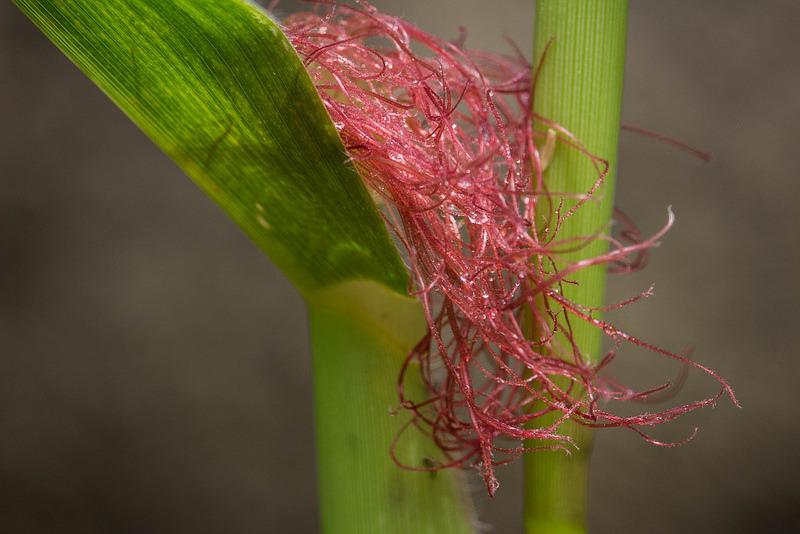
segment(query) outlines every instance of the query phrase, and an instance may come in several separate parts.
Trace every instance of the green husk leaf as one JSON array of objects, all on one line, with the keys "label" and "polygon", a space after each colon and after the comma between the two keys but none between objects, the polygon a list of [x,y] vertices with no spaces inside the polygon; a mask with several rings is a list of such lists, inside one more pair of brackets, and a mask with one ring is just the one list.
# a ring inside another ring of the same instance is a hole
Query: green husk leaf
[{"label": "green husk leaf", "polygon": [[347,160],[346,153],[301,61],[278,26],[260,7],[242,0],[14,0],[15,4],[167,154],[238,223],[308,298],[327,286],[353,279],[371,279],[404,294],[407,272],[370,197],[353,166]]}]

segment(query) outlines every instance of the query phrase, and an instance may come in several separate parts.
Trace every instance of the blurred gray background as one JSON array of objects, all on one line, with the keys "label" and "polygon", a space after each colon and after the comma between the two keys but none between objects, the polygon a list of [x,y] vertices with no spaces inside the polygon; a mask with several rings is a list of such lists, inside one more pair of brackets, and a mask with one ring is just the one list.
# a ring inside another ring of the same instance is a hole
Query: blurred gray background
[{"label": "blurred gray background", "polygon": [[[315,532],[316,526],[309,350],[303,304],[293,288],[229,220],[7,1],[0,8],[0,533],[196,533]],[[736,388],[744,409],[736,410],[726,402],[657,431],[659,438],[680,438],[698,424],[702,431],[690,445],[676,449],[655,449],[623,430],[598,433],[591,484],[590,522],[593,533],[786,532],[800,529],[798,379],[798,221],[800,114],[800,1],[632,0],[624,113],[626,123],[657,130],[714,152],[709,164],[651,140],[623,133],[617,203],[650,232],[660,227],[671,204],[679,220],[643,274],[611,280],[611,298],[627,297],[655,282],[657,296],[616,316],[618,324],[674,350],[695,346],[695,357],[725,375]],[[455,36],[458,24],[468,27],[470,46],[505,51],[504,33],[529,49],[533,4],[522,0],[385,1],[376,4],[442,36]],[[502,470],[500,495],[490,503],[473,483],[482,519],[500,533],[520,533],[521,493],[519,465]],[[677,373],[675,366],[640,351],[627,351],[617,360],[616,374],[638,386]],[[689,400],[714,391],[713,381],[693,375],[677,400]],[[279,11],[293,11],[297,4],[284,1]]]}]

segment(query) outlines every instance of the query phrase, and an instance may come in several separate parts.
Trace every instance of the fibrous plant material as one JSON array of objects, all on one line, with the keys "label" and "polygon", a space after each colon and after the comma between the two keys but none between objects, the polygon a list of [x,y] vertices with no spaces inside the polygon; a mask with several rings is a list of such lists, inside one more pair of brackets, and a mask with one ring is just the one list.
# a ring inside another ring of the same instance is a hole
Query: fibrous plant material
[{"label": "fibrous plant material", "polygon": [[[674,221],[671,211],[663,228],[645,240],[621,213],[622,231],[613,236],[606,228],[588,228],[580,238],[560,238],[559,229],[588,203],[593,202],[609,168],[602,156],[589,153],[566,128],[529,110],[537,76],[520,52],[508,57],[464,48],[464,33],[454,41],[441,40],[400,19],[380,13],[367,3],[343,4],[322,1],[317,12],[292,15],[284,21],[286,33],[302,58],[349,153],[368,185],[382,199],[386,220],[402,245],[412,275],[410,293],[420,298],[429,330],[404,361],[398,384],[401,407],[413,415],[408,426],[429,433],[449,461],[405,466],[423,471],[474,465],[480,470],[490,495],[499,487],[492,468],[527,452],[523,440],[545,440],[544,448],[569,449],[571,439],[558,430],[566,419],[591,427],[625,427],[657,446],[676,445],[658,441],[642,430],[716,402],[724,393],[737,403],[729,384],[714,371],[684,356],[662,349],[630,335],[597,316],[604,309],[588,307],[563,296],[574,272],[605,263],[612,271],[629,272],[643,266],[646,251],[656,245]],[[722,387],[716,396],[660,411],[620,417],[607,407],[609,401],[647,401],[668,390],[669,382],[640,392],[600,375],[624,341],[710,374]],[[548,189],[547,165],[556,142],[591,160],[596,171],[591,187],[578,196]],[[583,352],[571,335],[576,320],[592,325],[613,340],[613,348],[601,358]],[[403,385],[408,373],[417,367],[427,388],[427,398],[407,398]],[[607,242],[607,251],[594,257],[570,262],[564,256],[599,240]],[[609,308],[624,306],[649,295],[648,291]],[[555,423],[536,424],[556,413]],[[547,129],[535,131],[533,122]]]}]

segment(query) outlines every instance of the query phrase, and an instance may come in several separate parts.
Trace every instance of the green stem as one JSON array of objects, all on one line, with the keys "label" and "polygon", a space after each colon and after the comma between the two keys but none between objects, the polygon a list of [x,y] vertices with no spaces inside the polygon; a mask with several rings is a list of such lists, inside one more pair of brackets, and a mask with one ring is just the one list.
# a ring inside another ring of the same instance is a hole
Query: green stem
[{"label": "green stem", "polygon": [[[592,153],[609,161],[610,172],[594,199],[582,207],[560,230],[560,238],[590,235],[605,228],[611,217],[623,85],[627,23],[627,0],[536,0],[534,59],[538,60],[550,42],[535,89],[534,110],[541,116],[556,122],[571,132]],[[580,450],[569,456],[559,453],[530,453],[525,460],[525,527],[527,533],[578,533],[586,531],[587,483],[592,434],[585,428],[570,422],[560,430],[573,436]],[[597,177],[597,173],[588,158],[560,142],[545,177],[550,191],[585,194]],[[569,276],[579,284],[564,287],[565,297],[587,306],[601,306],[604,298],[605,267],[599,266]],[[599,330],[581,321],[572,321],[574,339],[582,353],[593,360],[600,356],[602,337]],[[573,261],[602,253],[606,245],[598,240],[590,246],[566,256],[563,261]]]},{"label": "green stem", "polygon": [[[403,470],[394,463],[389,454],[391,443],[408,419],[408,414],[391,415],[391,409],[397,407],[397,377],[403,360],[425,331],[424,317],[418,302],[392,292],[374,282],[349,282],[327,290],[309,302],[314,373],[317,453],[322,531],[327,534],[389,533],[456,534],[471,532],[472,514],[461,488],[459,471],[449,470],[433,473]],[[431,439],[412,429],[403,434],[397,451],[407,465],[424,466],[426,462],[441,460],[440,454]],[[412,386],[420,388],[418,399],[422,394],[422,382]],[[408,379],[416,377],[413,368]]]}]

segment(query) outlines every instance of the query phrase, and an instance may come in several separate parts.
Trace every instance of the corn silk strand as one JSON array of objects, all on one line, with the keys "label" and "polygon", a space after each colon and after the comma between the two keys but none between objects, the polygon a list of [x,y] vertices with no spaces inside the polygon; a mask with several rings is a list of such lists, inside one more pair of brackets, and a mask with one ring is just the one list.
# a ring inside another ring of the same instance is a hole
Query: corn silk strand
[{"label": "corn silk strand", "polygon": [[[398,434],[391,452],[396,462],[410,469],[432,471],[450,467],[477,467],[491,496],[499,487],[493,468],[528,452],[523,440],[545,440],[543,448],[568,450],[572,441],[558,429],[568,419],[590,427],[625,427],[654,445],[671,446],[682,444],[660,442],[642,430],[713,404],[724,394],[738,405],[730,385],[714,371],[686,357],[649,344],[596,317],[600,311],[626,306],[652,293],[650,289],[626,301],[601,309],[591,309],[563,297],[563,288],[574,272],[603,263],[613,272],[630,272],[644,267],[648,252],[674,223],[671,211],[664,227],[646,239],[623,213],[615,211],[618,232],[596,227],[580,238],[559,239],[559,228],[593,198],[608,172],[608,162],[589,152],[561,125],[530,111],[536,73],[512,42],[513,55],[506,56],[464,48],[465,32],[450,42],[431,35],[406,21],[381,13],[367,3],[344,4],[320,1],[313,12],[292,15],[283,22],[288,37],[304,61],[350,157],[381,204],[384,217],[402,247],[411,273],[409,293],[420,299],[427,319],[428,331],[404,361],[398,380],[400,407],[413,415],[404,429],[427,432],[446,456],[445,462],[410,465],[397,455]],[[620,417],[605,408],[609,401],[654,401],[676,385],[669,382],[641,392],[599,374],[625,342],[710,374],[722,387],[715,396],[660,411]],[[593,163],[596,172],[586,193],[577,195],[548,190],[545,170],[555,141],[579,152]],[[613,340],[613,349],[600,359],[583,353],[573,340],[571,323],[577,320],[592,324]],[[597,240],[608,242],[607,252],[570,264],[563,256]],[[408,399],[404,386],[408,373],[418,369],[427,391],[427,398]],[[537,424],[545,415],[552,421],[556,423]],[[550,131],[535,131],[534,122]]]}]

